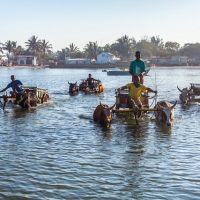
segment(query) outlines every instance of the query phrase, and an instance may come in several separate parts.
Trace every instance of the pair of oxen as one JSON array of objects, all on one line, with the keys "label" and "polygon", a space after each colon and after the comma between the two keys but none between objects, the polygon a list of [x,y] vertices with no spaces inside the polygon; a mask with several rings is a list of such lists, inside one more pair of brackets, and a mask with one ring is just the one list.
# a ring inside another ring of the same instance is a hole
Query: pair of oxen
[{"label": "pair of oxen", "polygon": [[196,96],[200,96],[200,85],[198,84],[191,84],[191,85],[188,89],[187,87],[182,89],[180,89],[177,85],[177,88],[180,92],[179,98],[182,105],[186,105],[190,102],[193,102],[197,99],[195,99]]},{"label": "pair of oxen", "polygon": [[[160,122],[168,126],[172,126],[174,117],[174,108],[176,105],[177,101],[173,104],[169,103],[171,102],[164,101],[160,101],[159,103],[158,101],[155,107],[155,120],[158,122]],[[100,103],[96,108],[93,114],[93,117],[94,121],[100,123],[102,126],[109,127],[112,121],[113,111],[114,107],[115,109],[115,103],[113,106],[109,107],[108,105]],[[137,114],[137,110],[133,111],[136,116]]]}]

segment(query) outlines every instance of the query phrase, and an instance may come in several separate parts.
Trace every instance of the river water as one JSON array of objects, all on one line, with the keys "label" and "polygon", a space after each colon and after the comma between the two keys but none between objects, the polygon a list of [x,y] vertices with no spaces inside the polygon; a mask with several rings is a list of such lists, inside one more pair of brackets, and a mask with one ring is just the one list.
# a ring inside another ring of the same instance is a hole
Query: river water
[{"label": "river water", "polygon": [[[114,116],[112,125],[110,129],[104,130],[97,124],[93,123],[92,114],[99,102],[106,103],[111,106],[115,101],[115,89],[129,82],[131,78],[130,76],[109,76],[101,70],[73,69],[56,69],[0,68],[0,89],[8,84],[10,75],[14,74],[26,85],[36,86],[48,89],[51,99],[49,103],[28,111],[23,111],[19,109],[13,109],[8,106],[5,111],[0,110],[0,199],[12,200],[25,199],[46,199],[50,200],[61,199],[144,199],[177,199],[194,200],[200,198],[200,105],[195,104],[183,108],[180,104],[176,104],[174,125],[170,129],[157,124],[149,118],[140,121],[138,127],[131,116]],[[175,87],[187,87],[191,82],[200,83],[200,71],[197,67],[189,69],[181,68],[157,68],[151,70],[145,80],[146,85],[158,90],[158,100],[168,100],[173,102],[178,99],[179,92]],[[93,77],[102,81],[105,86],[105,92],[98,96],[80,94],[72,97],[68,95],[68,82],[75,82],[87,77],[88,73],[92,73]]]}]

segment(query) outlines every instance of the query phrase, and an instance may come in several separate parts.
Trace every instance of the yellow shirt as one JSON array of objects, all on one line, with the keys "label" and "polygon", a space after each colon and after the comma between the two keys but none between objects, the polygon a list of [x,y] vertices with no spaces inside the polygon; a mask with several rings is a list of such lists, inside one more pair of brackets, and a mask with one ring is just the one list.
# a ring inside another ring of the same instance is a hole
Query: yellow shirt
[{"label": "yellow shirt", "polygon": [[139,84],[141,85],[138,87],[135,86],[134,83],[130,83],[126,85],[128,87],[129,91],[129,96],[135,101],[136,101],[140,100],[141,94],[144,92],[148,92],[147,87],[143,85]]}]

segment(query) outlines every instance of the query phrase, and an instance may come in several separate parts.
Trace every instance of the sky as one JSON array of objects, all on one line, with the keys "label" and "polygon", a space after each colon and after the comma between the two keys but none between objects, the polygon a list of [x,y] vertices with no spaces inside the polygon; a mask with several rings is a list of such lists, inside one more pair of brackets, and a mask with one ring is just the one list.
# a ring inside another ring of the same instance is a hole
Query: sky
[{"label": "sky", "polygon": [[67,47],[71,42],[82,49],[90,41],[97,41],[100,47],[108,43],[112,43],[125,34],[130,37],[134,37],[137,41],[146,36],[159,36],[165,41],[175,41],[181,44],[200,42],[200,0],[113,0],[0,0],[0,42],[4,43],[8,40],[17,41],[17,44],[25,47],[25,43],[31,36],[35,35],[40,39],[45,39],[51,43],[54,51]]}]

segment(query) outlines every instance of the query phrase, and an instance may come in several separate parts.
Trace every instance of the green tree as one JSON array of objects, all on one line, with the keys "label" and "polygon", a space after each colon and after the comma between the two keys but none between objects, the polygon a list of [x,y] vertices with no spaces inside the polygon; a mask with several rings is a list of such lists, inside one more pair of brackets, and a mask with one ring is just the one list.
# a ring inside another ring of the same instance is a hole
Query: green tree
[{"label": "green tree", "polygon": [[85,53],[88,58],[97,60],[97,55],[102,51],[101,47],[98,46],[97,42],[90,42],[87,44],[86,45],[84,49]]},{"label": "green tree", "polygon": [[80,52],[79,49],[74,43],[70,43],[69,47],[66,47],[66,56],[72,58],[74,58],[78,56],[76,55]]},{"label": "green tree", "polygon": [[136,45],[136,42],[134,38],[130,38],[126,35],[124,36],[120,37],[122,38],[117,39],[116,43],[112,44],[111,47],[113,53],[114,51],[114,54],[118,56],[123,60],[129,60],[133,55],[134,50]]},{"label": "green tree", "polygon": [[180,52],[179,50],[180,55],[187,56],[191,58],[195,58],[199,57],[200,53],[200,43],[186,43],[180,50]]},{"label": "green tree", "polygon": [[7,52],[8,64],[9,66],[11,62],[11,61],[14,57],[14,52],[17,45],[17,42],[9,40],[5,43],[4,48],[4,50],[7,50],[8,54]]},{"label": "green tree", "polygon": [[36,56],[39,55],[40,49],[40,40],[38,40],[38,36],[37,38],[34,34],[27,42],[25,42],[27,48],[28,46],[28,50],[32,55]]},{"label": "green tree", "polygon": [[47,56],[48,52],[50,55],[52,47],[52,45],[48,42],[50,41],[47,41],[44,39],[40,41],[39,45],[39,49],[41,53],[41,55],[39,56],[41,60],[41,63],[43,66],[48,58],[48,54]]},{"label": "green tree", "polygon": [[177,53],[180,47],[180,44],[176,42],[169,41],[165,43],[165,48],[167,55],[171,56]]}]

